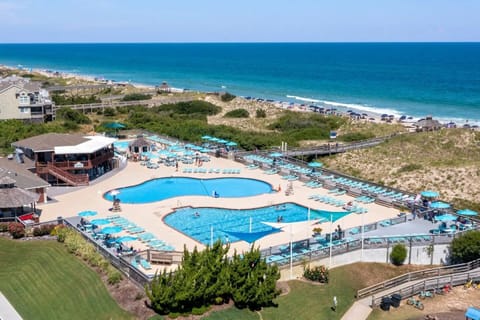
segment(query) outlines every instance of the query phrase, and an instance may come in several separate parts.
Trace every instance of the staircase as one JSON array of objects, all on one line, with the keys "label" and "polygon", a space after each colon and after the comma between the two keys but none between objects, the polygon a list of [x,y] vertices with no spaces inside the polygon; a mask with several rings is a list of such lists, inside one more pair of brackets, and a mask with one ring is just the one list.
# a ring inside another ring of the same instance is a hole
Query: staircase
[{"label": "staircase", "polygon": [[89,179],[88,174],[77,174],[77,175],[69,173],[68,171],[56,167],[50,163],[49,162],[47,166],[48,172],[49,174],[59,179],[72,186],[84,186],[89,184]]}]

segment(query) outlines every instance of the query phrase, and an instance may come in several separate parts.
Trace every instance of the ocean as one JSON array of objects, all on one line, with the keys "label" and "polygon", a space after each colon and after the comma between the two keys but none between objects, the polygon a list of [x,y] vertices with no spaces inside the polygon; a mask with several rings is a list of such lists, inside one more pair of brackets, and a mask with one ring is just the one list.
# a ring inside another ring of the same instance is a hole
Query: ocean
[{"label": "ocean", "polygon": [[45,69],[91,76],[113,80],[153,85],[166,81],[173,87],[204,91],[227,91],[237,95],[310,104],[310,102],[340,109],[353,109],[369,113],[403,115],[419,118],[429,115],[444,121],[480,123],[480,43],[184,43],[139,43],[135,44],[0,44],[0,64],[17,67]]}]

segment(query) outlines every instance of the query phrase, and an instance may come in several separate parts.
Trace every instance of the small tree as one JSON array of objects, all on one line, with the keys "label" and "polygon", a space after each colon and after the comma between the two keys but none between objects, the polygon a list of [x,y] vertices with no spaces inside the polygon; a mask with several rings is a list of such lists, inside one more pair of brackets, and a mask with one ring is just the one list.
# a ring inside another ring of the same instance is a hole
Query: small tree
[{"label": "small tree", "polygon": [[464,263],[472,261],[480,258],[480,231],[474,231],[467,232],[459,236],[453,240],[450,246],[450,255],[452,263]]},{"label": "small tree", "polygon": [[235,118],[248,118],[249,116],[249,112],[245,109],[241,108],[239,109],[235,109],[226,113],[224,116],[224,117]]},{"label": "small tree", "polygon": [[407,256],[407,251],[406,247],[402,244],[398,244],[394,246],[390,255],[390,257],[391,261],[394,265],[399,266],[403,264]]},{"label": "small tree", "polygon": [[266,118],[266,113],[264,109],[257,109],[256,112],[256,117],[259,118]]}]

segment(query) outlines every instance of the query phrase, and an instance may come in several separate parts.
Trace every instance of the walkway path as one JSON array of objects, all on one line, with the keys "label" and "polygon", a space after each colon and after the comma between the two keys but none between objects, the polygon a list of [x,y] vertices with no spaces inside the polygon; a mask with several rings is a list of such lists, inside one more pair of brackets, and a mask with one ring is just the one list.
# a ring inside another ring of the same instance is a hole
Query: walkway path
[{"label": "walkway path", "polygon": [[1,292],[0,293],[0,319],[3,320],[22,320],[22,318],[17,312],[15,309]]},{"label": "walkway path", "polygon": [[[356,301],[344,315],[341,319],[344,320],[363,320],[367,319],[373,309],[370,307],[372,300],[372,296],[369,296],[362,299]],[[432,278],[426,278],[424,279],[420,279],[403,283],[395,287],[390,288],[376,293],[374,296],[379,297],[390,295],[401,290],[401,289],[409,287],[419,283],[423,283],[426,279],[427,280]],[[479,268],[468,271],[471,272],[480,271],[480,268]],[[448,274],[444,276],[449,276]]]}]

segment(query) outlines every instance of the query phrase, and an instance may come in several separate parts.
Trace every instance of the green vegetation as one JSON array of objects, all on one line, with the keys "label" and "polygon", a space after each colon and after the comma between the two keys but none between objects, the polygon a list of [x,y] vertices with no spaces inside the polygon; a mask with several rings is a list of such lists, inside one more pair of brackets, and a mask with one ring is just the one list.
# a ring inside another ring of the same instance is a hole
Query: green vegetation
[{"label": "green vegetation", "polygon": [[112,107],[107,107],[106,109],[105,107],[103,114],[107,117],[112,117],[116,115],[116,113],[115,109],[111,108]]},{"label": "green vegetation", "polygon": [[123,97],[122,100],[123,101],[133,101],[148,100],[152,99],[152,96],[148,94],[136,93],[131,93],[133,94],[128,94]]},{"label": "green vegetation", "polygon": [[450,246],[450,257],[453,263],[464,263],[472,261],[480,258],[480,231],[475,230],[464,233],[454,239],[453,240]]},{"label": "green vegetation", "polygon": [[193,114],[205,119],[207,115],[213,115],[217,114],[221,112],[221,108],[208,102],[197,100],[186,102],[181,102],[174,104],[167,104],[159,106],[151,109],[155,113],[167,112],[171,114],[187,115],[191,115]]},{"label": "green vegetation", "polygon": [[256,112],[256,118],[266,118],[267,115],[265,110],[263,109],[257,109]]},{"label": "green vegetation", "polygon": [[240,108],[242,109],[237,109],[227,112],[224,116],[224,117],[231,118],[249,118],[249,112],[245,109],[244,109]]},{"label": "green vegetation", "polygon": [[416,164],[417,163],[412,163],[402,166],[399,170],[398,168],[397,174],[400,174],[406,172],[411,172],[417,170],[419,170],[423,168],[422,165]]},{"label": "green vegetation", "polygon": [[[405,273],[411,271],[418,270],[419,268],[405,265],[399,267],[378,263],[355,263],[349,265],[332,269],[329,272],[329,283],[320,285],[308,283],[300,281],[289,281],[288,285],[290,289],[288,294],[280,296],[273,301],[278,305],[264,308],[259,312],[263,320],[282,319],[313,320],[322,319],[340,319],[356,299],[354,297],[357,290]],[[254,319],[260,319],[260,317],[247,309],[240,310],[233,308],[221,311],[215,312],[204,319],[229,319],[233,320]],[[331,310],[333,296],[337,296],[338,302],[337,313]]]},{"label": "green vegetation", "polygon": [[312,113],[301,113],[288,111],[280,117],[273,123],[269,125],[269,129],[278,131],[285,134],[286,136],[290,136],[297,141],[302,140],[309,140],[328,139],[331,130],[337,130],[346,121],[344,118],[333,116],[325,116]]},{"label": "green vegetation", "polygon": [[146,293],[154,310],[161,314],[185,314],[192,313],[201,314],[208,310],[211,305],[227,303],[231,298],[237,307],[242,308],[259,309],[263,306],[271,305],[272,301],[280,292],[274,287],[280,276],[276,266],[269,266],[261,257],[259,249],[252,248],[241,257],[235,253],[230,262],[226,255],[230,246],[223,246],[219,240],[211,248],[207,247],[204,251],[200,252],[195,249],[191,254],[185,249],[181,266],[173,273],[164,272],[156,275],[152,282],[146,289]]},{"label": "green vegetation", "polygon": [[326,267],[322,265],[322,266],[311,267],[307,267],[305,268],[303,276],[307,279],[311,281],[323,283],[328,283],[329,277],[329,271]]},{"label": "green vegetation", "polygon": [[373,133],[369,132],[350,132],[338,136],[338,139],[345,142],[354,142],[369,139],[374,138],[375,136]]},{"label": "green vegetation", "polygon": [[399,266],[403,264],[407,256],[407,250],[404,244],[396,244],[393,248],[391,253],[390,254],[390,259],[393,264],[397,266]]},{"label": "green vegetation", "polygon": [[55,103],[57,105],[67,105],[84,104],[99,103],[102,101],[95,96],[96,95],[84,96],[78,96],[76,95],[68,96],[60,94],[52,94],[52,99]]},{"label": "green vegetation", "polygon": [[0,290],[7,298],[25,320],[33,319],[38,320],[67,319],[133,319],[128,313],[119,308],[106,289],[98,275],[77,258],[67,253],[65,247],[58,242],[41,240],[24,242],[8,240],[0,237],[0,277]]},{"label": "green vegetation", "polygon": [[91,120],[85,115],[79,111],[77,110],[72,109],[68,107],[62,107],[57,110],[56,115],[57,120],[69,121],[78,124],[90,124]]},{"label": "green vegetation", "polygon": [[236,96],[227,92],[226,92],[220,95],[220,97],[221,101],[226,102],[232,101],[232,100],[236,98]]}]

